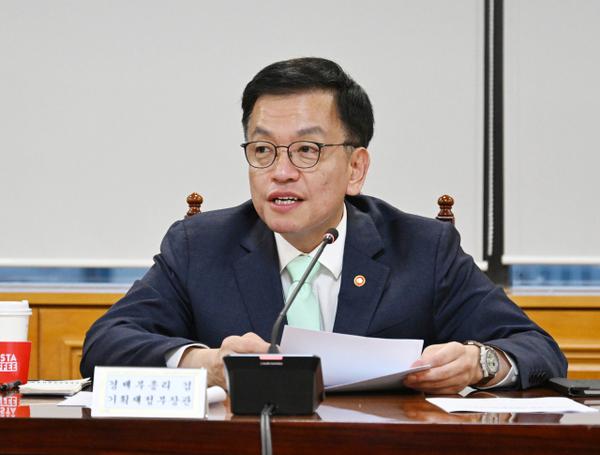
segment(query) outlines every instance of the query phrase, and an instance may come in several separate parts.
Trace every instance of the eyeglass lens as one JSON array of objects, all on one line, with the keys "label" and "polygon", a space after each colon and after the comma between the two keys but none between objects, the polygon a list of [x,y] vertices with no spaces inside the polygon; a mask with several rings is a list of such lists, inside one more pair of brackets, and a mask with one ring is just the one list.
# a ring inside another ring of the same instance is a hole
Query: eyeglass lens
[{"label": "eyeglass lens", "polygon": [[[292,163],[299,168],[306,168],[314,166],[318,162],[320,153],[320,148],[318,144],[300,141],[291,144],[287,147],[289,151],[288,154]],[[246,154],[248,161],[252,166],[262,168],[270,166],[275,161],[277,153],[277,148],[287,148],[283,146],[276,147],[274,144],[267,142],[251,142],[246,145]]]}]

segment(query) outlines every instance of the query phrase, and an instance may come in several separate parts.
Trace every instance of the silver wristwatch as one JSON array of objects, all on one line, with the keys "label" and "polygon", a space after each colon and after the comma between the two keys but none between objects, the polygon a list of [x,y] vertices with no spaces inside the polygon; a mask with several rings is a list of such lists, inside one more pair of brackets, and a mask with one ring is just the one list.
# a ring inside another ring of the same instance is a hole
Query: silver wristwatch
[{"label": "silver wristwatch", "polygon": [[474,386],[481,386],[487,384],[498,373],[500,365],[499,357],[494,348],[485,345],[479,342],[471,340],[468,340],[462,344],[469,345],[473,345],[479,347],[480,351],[480,365],[483,375],[482,379]]}]

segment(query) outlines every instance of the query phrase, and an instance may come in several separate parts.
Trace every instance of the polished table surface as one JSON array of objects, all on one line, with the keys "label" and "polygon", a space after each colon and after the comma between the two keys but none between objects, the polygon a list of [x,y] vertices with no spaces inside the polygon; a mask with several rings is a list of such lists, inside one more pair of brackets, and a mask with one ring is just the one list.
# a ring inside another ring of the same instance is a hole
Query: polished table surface
[{"label": "polished table surface", "polygon": [[[475,453],[512,454],[516,453],[545,454],[600,453],[600,412],[575,414],[447,413],[426,401],[423,394],[411,393],[381,394],[330,394],[313,416],[274,417],[272,421],[273,453],[278,454],[324,453],[379,454],[458,454]],[[22,397],[16,394],[2,396],[0,427],[0,453],[57,453],[66,454],[97,453],[141,453],[260,454],[259,417],[231,415],[227,402],[211,406],[207,420],[92,418],[88,408],[55,406],[59,399]],[[474,393],[472,397],[519,397],[556,396],[556,392],[546,389],[535,389],[523,392]],[[600,397],[594,399],[576,400],[600,410]]]}]

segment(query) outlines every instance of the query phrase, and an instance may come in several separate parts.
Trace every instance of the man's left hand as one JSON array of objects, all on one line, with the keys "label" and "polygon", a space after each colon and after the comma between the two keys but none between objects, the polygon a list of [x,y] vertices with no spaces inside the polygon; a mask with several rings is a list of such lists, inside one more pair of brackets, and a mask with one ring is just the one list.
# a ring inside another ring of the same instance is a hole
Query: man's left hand
[{"label": "man's left hand", "polygon": [[408,375],[404,381],[404,386],[428,393],[441,394],[453,394],[457,393],[467,386],[479,382],[483,375],[479,361],[479,347],[470,345],[465,345],[455,342],[427,346],[421,356],[412,366],[414,367],[427,364],[431,365],[430,369]]}]

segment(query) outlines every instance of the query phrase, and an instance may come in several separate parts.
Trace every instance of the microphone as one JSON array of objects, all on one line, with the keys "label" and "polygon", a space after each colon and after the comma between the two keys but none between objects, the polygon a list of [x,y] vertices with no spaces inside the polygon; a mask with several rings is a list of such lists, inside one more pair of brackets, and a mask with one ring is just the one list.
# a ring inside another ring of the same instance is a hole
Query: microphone
[{"label": "microphone", "polygon": [[312,259],[304,273],[299,280],[298,284],[288,298],[283,308],[275,322],[272,329],[271,342],[268,352],[273,354],[280,353],[279,349],[276,344],[278,338],[281,330],[281,326],[288,311],[302,287],[305,283],[307,278],[322,254],[325,247],[329,244],[331,244],[338,238],[339,234],[335,228],[330,228],[324,235],[320,246],[315,255]]},{"label": "microphone", "polygon": [[290,294],[272,329],[271,343],[268,354],[228,355],[223,358],[230,397],[231,410],[235,414],[259,414],[264,415],[273,413],[281,415],[313,414],[324,397],[323,381],[320,358],[314,355],[303,356],[299,355],[281,355],[276,343],[281,330],[282,322],[295,298],[327,245],[334,242],[340,233],[331,227],[324,235],[317,252],[300,279],[297,286]]}]

